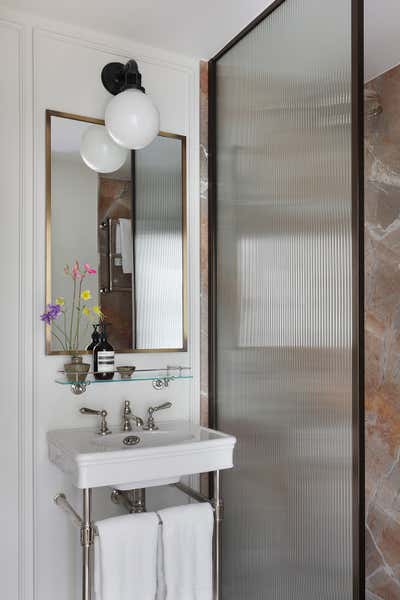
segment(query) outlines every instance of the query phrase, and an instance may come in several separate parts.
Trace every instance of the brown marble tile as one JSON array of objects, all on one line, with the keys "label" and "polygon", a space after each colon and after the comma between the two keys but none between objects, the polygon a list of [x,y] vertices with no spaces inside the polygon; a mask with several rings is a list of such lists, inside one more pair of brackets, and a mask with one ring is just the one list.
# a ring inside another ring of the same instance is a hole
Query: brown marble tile
[{"label": "brown marble tile", "polygon": [[381,567],[382,563],[381,558],[373,539],[371,534],[367,529],[366,534],[366,569],[368,573],[374,573],[377,569]]},{"label": "brown marble tile", "polygon": [[201,331],[201,369],[200,380],[201,397],[200,401],[201,411],[201,423],[208,426],[208,257],[209,259],[208,250],[208,63],[203,61],[200,64],[200,229],[200,283],[201,289],[200,293]]},{"label": "brown marble tile", "polygon": [[400,112],[400,67],[396,67],[367,85],[365,159],[366,172],[365,193],[365,274],[366,393],[365,403],[366,421],[366,554],[367,600],[390,600],[400,598],[400,355]]},{"label": "brown marble tile", "polygon": [[[200,64],[200,182],[200,296],[200,414],[201,424],[207,426],[209,422],[208,366],[208,247],[208,63],[203,61]],[[201,480],[201,490],[204,495],[208,495],[208,474],[203,474]]]},{"label": "brown marble tile", "polygon": [[[124,274],[121,266],[113,266],[113,283],[116,289],[110,294],[100,294],[102,312],[106,315],[106,320],[109,324],[108,330],[108,338],[115,350],[119,352],[128,351],[134,347],[133,338],[132,307],[132,293],[119,291],[118,288],[132,289],[132,275]],[[99,224],[108,218],[118,219],[123,218],[132,218],[132,182],[125,180],[101,176],[99,180],[98,219]],[[99,287],[108,287],[108,270],[109,266],[107,232],[99,229],[98,234],[99,260]],[[113,225],[113,239],[115,240],[116,220]],[[111,250],[115,253],[115,247]]]},{"label": "brown marble tile", "polygon": [[368,596],[374,600],[398,600],[400,596],[400,589],[394,579],[383,569],[381,569],[372,575],[367,581],[367,590],[374,593]]}]

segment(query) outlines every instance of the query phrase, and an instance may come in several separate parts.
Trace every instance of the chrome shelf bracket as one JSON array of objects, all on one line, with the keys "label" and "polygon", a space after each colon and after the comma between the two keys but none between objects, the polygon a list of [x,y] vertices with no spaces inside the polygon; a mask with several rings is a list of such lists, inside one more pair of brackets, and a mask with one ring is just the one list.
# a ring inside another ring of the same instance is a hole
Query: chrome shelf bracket
[{"label": "chrome shelf bracket", "polygon": [[74,395],[80,395],[86,392],[88,385],[90,385],[90,382],[87,382],[83,383],[75,383],[71,384],[71,390]]}]

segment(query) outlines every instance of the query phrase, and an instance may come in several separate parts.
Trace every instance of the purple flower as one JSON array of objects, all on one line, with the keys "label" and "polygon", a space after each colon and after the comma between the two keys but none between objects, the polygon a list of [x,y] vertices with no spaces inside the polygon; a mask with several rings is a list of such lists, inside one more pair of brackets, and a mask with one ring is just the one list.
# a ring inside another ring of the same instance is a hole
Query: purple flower
[{"label": "purple flower", "polygon": [[48,323],[46,324],[50,324],[51,322],[51,317],[49,313],[48,312],[44,312],[40,317],[42,321]]},{"label": "purple flower", "polygon": [[47,307],[47,311],[40,316],[41,320],[49,324],[58,317],[61,312],[61,306],[57,304],[48,304]]}]

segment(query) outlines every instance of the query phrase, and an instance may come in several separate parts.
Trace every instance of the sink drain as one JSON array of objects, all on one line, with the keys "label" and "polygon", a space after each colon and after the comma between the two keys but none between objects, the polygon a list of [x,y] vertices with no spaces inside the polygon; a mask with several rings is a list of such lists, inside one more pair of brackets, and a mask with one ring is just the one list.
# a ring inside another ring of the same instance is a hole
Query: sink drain
[{"label": "sink drain", "polygon": [[131,436],[127,436],[127,437],[123,439],[123,444],[127,446],[132,446],[136,445],[140,442],[140,438],[138,436],[132,435]]}]

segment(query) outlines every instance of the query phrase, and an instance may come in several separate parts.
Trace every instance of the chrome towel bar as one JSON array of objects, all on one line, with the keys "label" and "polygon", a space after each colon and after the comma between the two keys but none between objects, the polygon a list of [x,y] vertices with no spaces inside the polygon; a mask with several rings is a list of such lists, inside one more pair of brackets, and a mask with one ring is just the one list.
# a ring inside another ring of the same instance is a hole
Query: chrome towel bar
[{"label": "chrome towel bar", "polygon": [[[95,537],[99,534],[92,521],[92,489],[83,489],[83,517],[73,508],[63,493],[58,494],[53,498],[56,505],[69,515],[73,524],[80,528],[80,534],[82,550],[82,600],[92,600],[92,580],[90,567],[91,563],[91,553]],[[220,600],[220,576],[221,554],[221,525],[223,517],[223,502],[220,496],[220,471],[214,471],[214,492],[212,500],[192,488],[180,482],[171,485],[198,502],[206,502],[210,504],[214,512],[213,570],[213,600]],[[144,490],[132,490],[126,492],[114,489],[111,494],[111,498],[114,503],[122,505],[130,513],[144,512]],[[130,497],[130,492],[134,492],[133,501]],[[159,526],[163,524],[159,516]]]}]

